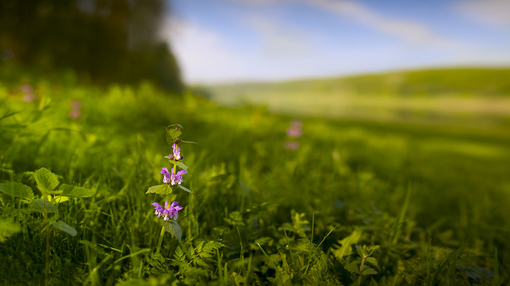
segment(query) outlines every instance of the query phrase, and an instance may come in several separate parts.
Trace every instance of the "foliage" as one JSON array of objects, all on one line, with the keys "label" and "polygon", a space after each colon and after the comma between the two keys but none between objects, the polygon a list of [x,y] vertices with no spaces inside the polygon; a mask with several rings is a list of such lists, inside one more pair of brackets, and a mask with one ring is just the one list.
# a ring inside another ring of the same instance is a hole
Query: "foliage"
[{"label": "foliage", "polygon": [[[35,101],[26,102],[2,83],[0,90],[0,250],[4,258],[0,263],[2,282],[8,285],[46,283],[50,285],[92,284],[97,285],[269,285],[505,285],[509,282],[510,248],[507,233],[510,228],[508,218],[510,149],[504,132],[457,128],[453,134],[441,129],[419,129],[393,124],[303,118],[303,133],[298,150],[288,150],[283,145],[290,118],[253,106],[237,109],[221,108],[190,94],[183,99],[169,97],[148,86],[111,85],[107,90],[92,86],[62,85],[41,79],[34,81]],[[176,201],[184,207],[179,214],[180,234],[170,222],[164,224],[180,241],[167,235],[159,253],[155,253],[163,220],[155,215],[151,202]],[[186,172],[183,185],[194,194],[162,183],[161,167],[169,163]],[[180,144],[186,164],[182,165],[163,156],[172,153],[171,145],[183,137],[182,127],[186,138],[201,144]],[[69,116],[69,103],[77,100],[82,104],[82,116],[77,118]],[[174,121],[182,126],[171,126],[163,129]]]},{"label": "foliage", "polygon": [[143,80],[150,80],[162,87],[178,92],[182,89],[177,63],[168,45],[159,39],[159,29],[162,20],[169,9],[163,0],[130,1],[126,0],[97,1],[53,0],[52,1],[34,0],[28,2],[0,1],[0,59],[10,64],[17,63],[39,69],[42,74],[54,69],[73,69],[83,79],[91,79],[97,83],[104,84],[112,82],[139,82]]}]

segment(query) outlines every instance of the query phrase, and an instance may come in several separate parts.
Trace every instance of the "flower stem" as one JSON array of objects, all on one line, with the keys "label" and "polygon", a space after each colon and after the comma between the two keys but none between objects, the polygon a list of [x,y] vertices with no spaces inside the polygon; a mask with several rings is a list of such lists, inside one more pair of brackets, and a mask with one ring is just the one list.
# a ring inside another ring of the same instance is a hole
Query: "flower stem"
[{"label": "flower stem", "polygon": [[46,243],[45,260],[45,285],[48,285],[49,264],[50,241],[50,235],[49,222],[46,205],[46,201],[44,201],[43,215],[45,227],[46,227],[45,232]]},{"label": "flower stem", "polygon": [[362,274],[364,266],[365,258],[366,258],[365,255],[363,255],[360,269],[360,273],[358,286],[361,285],[361,279],[363,274]]},{"label": "flower stem", "polygon": [[164,226],[162,226],[162,227],[159,239],[157,248],[156,253],[159,253],[160,252],[163,239],[165,231]]}]

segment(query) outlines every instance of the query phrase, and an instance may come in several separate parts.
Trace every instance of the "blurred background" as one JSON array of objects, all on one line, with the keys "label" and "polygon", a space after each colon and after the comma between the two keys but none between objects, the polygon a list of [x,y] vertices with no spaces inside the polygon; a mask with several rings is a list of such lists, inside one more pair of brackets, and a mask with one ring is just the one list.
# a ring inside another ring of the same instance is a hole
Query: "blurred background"
[{"label": "blurred background", "polygon": [[111,83],[137,83],[146,79],[166,90],[182,94],[185,86],[220,105],[233,106],[248,104],[265,105],[272,112],[294,115],[442,124],[492,126],[508,122],[510,83],[510,3],[504,0],[440,1],[405,1],[269,0],[195,0],[179,1],[157,0],[57,0],[11,1],[1,0],[0,5],[0,64],[5,65],[27,66],[43,74],[56,70],[72,70],[76,79],[106,86]]},{"label": "blurred background", "polygon": [[498,124],[510,114],[510,102],[507,97],[510,92],[510,2],[503,0],[471,1],[371,1],[303,0],[233,1],[219,0],[203,1],[173,1],[173,15],[162,28],[163,37],[171,42],[182,71],[182,78],[186,83],[205,87],[205,93],[218,103],[226,105],[248,103],[265,105],[273,112],[336,118],[348,118],[421,123],[488,126]]},{"label": "blurred background", "polygon": [[143,79],[151,80],[163,88],[181,92],[181,86],[178,66],[167,43],[159,37],[158,32],[168,15],[166,1],[160,0],[135,1],[125,0],[53,0],[15,1],[1,0],[0,5],[0,60],[5,64],[15,64],[27,66],[41,73],[47,73],[55,70],[70,69],[82,80],[90,80],[103,85],[114,82],[123,83],[136,83]]}]

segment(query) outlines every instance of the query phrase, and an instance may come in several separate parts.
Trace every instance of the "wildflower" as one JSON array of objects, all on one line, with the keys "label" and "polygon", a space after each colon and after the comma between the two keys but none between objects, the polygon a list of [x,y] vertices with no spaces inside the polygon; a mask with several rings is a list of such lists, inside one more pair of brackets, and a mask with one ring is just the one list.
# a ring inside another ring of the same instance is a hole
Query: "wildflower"
[{"label": "wildflower", "polygon": [[180,170],[182,171],[179,171],[175,174],[172,170],[171,179],[171,185],[174,186],[178,184],[179,186],[183,181],[182,175],[186,174],[188,172],[184,170]]},{"label": "wildflower", "polygon": [[303,132],[302,131],[302,122],[298,120],[292,120],[290,124],[290,126],[286,131],[287,135],[290,137],[296,138],[301,136]]},{"label": "wildflower", "polygon": [[167,184],[169,184],[173,186],[178,185],[180,185],[183,181],[182,175],[186,174],[188,172],[184,170],[179,171],[176,173],[175,174],[173,169],[171,174],[166,167],[161,169],[163,170],[159,172],[164,175],[163,182]]},{"label": "wildflower", "polygon": [[33,87],[29,84],[22,84],[19,88],[20,91],[25,94],[31,94],[33,90]]},{"label": "wildflower", "polygon": [[163,182],[167,184],[171,183],[170,182],[170,180],[171,176],[170,173],[166,167],[165,167],[159,172],[164,175]]},{"label": "wildflower", "polygon": [[294,127],[289,127],[286,131],[286,132],[289,137],[292,137],[296,138],[301,136],[302,134],[302,130],[300,128]]},{"label": "wildflower", "polygon": [[163,216],[165,221],[167,221],[170,219],[174,219],[175,221],[178,217],[178,211],[182,209],[184,208],[180,206],[179,206],[177,201],[172,202],[169,206],[168,201],[168,199],[165,203],[165,207],[164,208],[160,206],[156,201],[152,204],[155,208],[155,215],[159,217]]},{"label": "wildflower", "polygon": [[69,116],[74,119],[81,117],[82,115],[81,111],[77,110],[73,110],[75,109],[71,110],[69,113]]},{"label": "wildflower", "polygon": [[23,97],[22,100],[26,102],[30,102],[36,99],[36,97],[33,93],[33,87],[29,84],[22,84],[19,88],[19,90],[23,93]]},{"label": "wildflower", "polygon": [[76,109],[78,110],[80,109],[82,105],[81,102],[80,102],[76,100],[71,102],[71,107],[72,109]]},{"label": "wildflower", "polygon": [[80,109],[82,105],[79,101],[76,100],[71,102],[71,111],[69,112],[69,116],[74,119],[78,118],[82,116]]},{"label": "wildflower", "polygon": [[22,99],[25,102],[30,102],[35,100],[36,98],[36,96],[35,95],[31,93],[27,93],[26,95],[25,93]]},{"label": "wildflower", "polygon": [[162,215],[164,211],[162,207],[156,202],[155,202],[152,204],[155,208],[155,215],[158,215],[158,218]]},{"label": "wildflower", "polygon": [[298,141],[294,141],[290,142],[286,141],[285,143],[284,141],[284,147],[290,150],[296,150],[298,149],[300,145]]},{"label": "wildflower", "polygon": [[[172,147],[173,149],[173,160],[178,161],[182,159],[183,159],[183,158],[180,153],[180,147],[179,147],[175,144],[174,143]],[[171,157],[170,154],[169,157]]]}]

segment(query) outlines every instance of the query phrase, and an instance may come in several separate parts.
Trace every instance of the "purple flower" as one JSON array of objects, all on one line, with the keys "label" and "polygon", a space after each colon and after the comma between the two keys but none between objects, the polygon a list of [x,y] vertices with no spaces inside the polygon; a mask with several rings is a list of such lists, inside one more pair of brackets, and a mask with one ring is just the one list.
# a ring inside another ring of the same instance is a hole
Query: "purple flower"
[{"label": "purple flower", "polygon": [[71,104],[72,109],[78,109],[78,110],[80,109],[82,105],[81,102],[80,102],[76,100],[74,101],[72,101]]},{"label": "purple flower", "polygon": [[178,171],[175,175],[172,170],[171,179],[171,185],[174,186],[178,184],[179,186],[183,181],[182,175],[186,174],[188,172],[184,170],[180,170],[182,171]]},{"label": "purple flower", "polygon": [[164,175],[163,182],[167,184],[170,184],[171,175],[167,168],[165,167],[159,172]]},{"label": "purple flower", "polygon": [[29,84],[22,84],[19,88],[20,91],[25,94],[29,94],[32,93],[33,89],[33,87]]},{"label": "purple flower", "polygon": [[179,147],[175,144],[174,143],[172,147],[173,149],[173,160],[178,161],[182,159],[184,158],[180,155],[180,147]]},{"label": "purple flower", "polygon": [[82,113],[78,110],[74,110],[74,109],[70,111],[69,114],[70,117],[75,119],[78,118],[82,116]]},{"label": "purple flower", "polygon": [[300,145],[298,141],[294,141],[290,142],[286,141],[285,143],[284,141],[284,147],[290,150],[296,150],[298,149]]},{"label": "purple flower", "polygon": [[31,93],[27,93],[26,95],[25,93],[22,99],[23,101],[28,102],[34,101],[36,98],[36,96],[35,95]]},{"label": "purple flower", "polygon": [[152,204],[155,208],[155,215],[158,215],[159,218],[163,213],[164,211],[162,207],[156,202],[155,202]]},{"label": "purple flower", "polygon": [[300,128],[296,127],[289,127],[286,131],[286,132],[289,137],[293,137],[296,138],[301,136],[302,134],[302,130]]},{"label": "purple flower", "polygon": [[183,181],[182,175],[186,174],[188,172],[184,170],[178,171],[176,174],[172,168],[172,173],[169,172],[167,168],[161,168],[163,169],[159,172],[164,175],[163,183],[169,184],[173,186],[178,185],[180,185]]},{"label": "purple flower", "polygon": [[290,124],[290,126],[286,131],[286,132],[289,137],[293,137],[296,138],[301,136],[303,132],[302,131],[302,122],[299,120],[292,120]]},{"label": "purple flower", "polygon": [[165,221],[169,221],[167,220],[172,219],[176,220],[178,217],[178,211],[184,208],[180,206],[179,206],[177,201],[172,202],[169,206],[168,201],[168,199],[165,203],[165,207],[163,209],[156,201],[152,204],[155,208],[155,215],[159,217],[163,216]]}]

